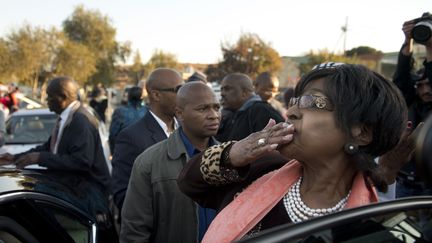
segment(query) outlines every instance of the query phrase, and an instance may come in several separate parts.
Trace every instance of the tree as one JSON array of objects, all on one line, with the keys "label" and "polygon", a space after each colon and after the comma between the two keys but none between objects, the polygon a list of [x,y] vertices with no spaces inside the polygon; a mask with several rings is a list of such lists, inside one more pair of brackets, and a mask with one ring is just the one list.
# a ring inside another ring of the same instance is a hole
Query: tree
[{"label": "tree", "polygon": [[316,65],[326,62],[335,62],[355,64],[361,64],[366,66],[372,69],[376,69],[376,62],[369,60],[361,60],[357,55],[352,56],[340,55],[330,52],[324,49],[325,50],[319,50],[316,54],[314,51],[310,51],[306,56],[308,61],[305,63],[300,63],[299,67],[301,75],[302,75],[310,71]]},{"label": "tree", "polygon": [[176,69],[178,66],[178,62],[177,57],[173,54],[168,52],[164,52],[163,50],[156,49],[153,53],[150,59],[147,64],[146,64],[148,68],[152,69],[161,68],[171,68]]},{"label": "tree", "polygon": [[35,94],[37,90],[39,77],[41,73],[48,71],[51,67],[50,63],[53,58],[54,52],[58,45],[57,39],[58,31],[54,29],[46,30],[38,27],[34,28],[29,25],[26,25],[17,31],[13,31],[8,35],[4,43],[3,49],[6,45],[7,55],[8,59],[10,62],[5,71],[7,73],[33,88],[33,94]]},{"label": "tree", "polygon": [[59,48],[58,53],[55,60],[56,66],[55,73],[58,75],[64,75],[72,77],[80,84],[84,84],[85,81],[89,79],[90,76],[96,72],[96,59],[92,52],[85,45],[73,42],[67,39],[64,39],[64,44]]},{"label": "tree", "polygon": [[134,62],[130,70],[135,84],[136,84],[144,77],[145,73],[145,67],[141,60],[141,57],[138,49],[134,57]]},{"label": "tree", "polygon": [[376,55],[382,57],[383,53],[371,47],[365,46],[358,46],[360,47],[352,48],[352,49],[345,52],[345,55],[349,57],[358,56],[372,55]]},{"label": "tree", "polygon": [[77,6],[71,16],[63,22],[63,29],[68,38],[72,41],[84,45],[92,52],[96,59],[96,71],[90,78],[89,82],[93,84],[100,83],[110,84],[114,81],[115,63],[120,60],[124,61],[130,53],[130,43],[121,44],[115,40],[116,30],[112,25],[108,17],[103,15],[98,11],[85,10],[83,6]]},{"label": "tree", "polygon": [[277,51],[271,47],[271,45],[262,40],[257,34],[247,33],[241,35],[238,41],[233,45],[228,43],[222,44],[221,48],[223,56],[223,60],[217,66],[224,71],[224,73],[240,72],[248,75],[253,79],[260,73],[265,71],[276,72],[280,70],[282,66],[282,63],[279,55]]},{"label": "tree", "polygon": [[11,58],[10,53],[8,48],[8,44],[5,39],[0,39],[0,80],[4,80],[9,78],[11,75],[11,67],[10,69],[11,62]]}]

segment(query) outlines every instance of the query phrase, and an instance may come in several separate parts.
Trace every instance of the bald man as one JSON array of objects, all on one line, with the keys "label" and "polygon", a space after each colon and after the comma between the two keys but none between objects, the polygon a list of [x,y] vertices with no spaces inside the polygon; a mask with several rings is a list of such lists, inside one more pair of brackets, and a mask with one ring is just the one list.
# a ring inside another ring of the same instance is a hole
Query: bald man
[{"label": "bald man", "polygon": [[150,74],[146,84],[146,88],[148,95],[148,111],[141,119],[122,130],[116,138],[113,155],[112,164],[112,190],[114,202],[121,213],[122,207],[130,176],[132,167],[136,157],[150,146],[167,138],[178,126],[175,117],[175,105],[176,93],[183,83],[183,79],[178,72],[172,69],[161,68],[155,70]]},{"label": "bald man", "polygon": [[255,87],[255,92],[260,96],[262,100],[270,104],[274,109],[278,111],[281,116],[286,120],[286,110],[281,102],[274,97],[278,94],[279,90],[279,81],[278,77],[274,74],[270,72],[263,72],[258,75],[258,76],[254,83]]},{"label": "bald man", "polygon": [[216,137],[219,141],[223,142],[233,140],[240,140],[246,137],[250,134],[262,130],[267,124],[270,118],[278,122],[284,121],[283,117],[270,105],[255,94],[252,80],[247,75],[240,73],[234,73],[226,76],[221,83],[221,103],[224,109],[222,112],[223,114],[223,119],[220,128]]},{"label": "bald man", "polygon": [[120,242],[199,242],[200,238],[205,232],[213,216],[207,217],[209,212],[201,209],[189,198],[180,191],[177,185],[177,177],[189,158],[217,142],[213,137],[217,132],[220,120],[220,105],[214,92],[207,85],[200,81],[193,81],[185,84],[179,91],[177,95],[176,117],[181,125],[169,138],[151,147],[138,156],[134,164],[122,212],[122,220],[120,236]]},{"label": "bald man", "polygon": [[98,182],[107,194],[109,190],[110,176],[104,155],[98,130],[98,122],[78,100],[78,87],[71,77],[57,77],[50,81],[47,87],[47,101],[49,109],[59,115],[59,119],[53,132],[48,141],[43,144],[23,153],[14,155],[8,154],[3,155],[0,157],[14,162],[18,168],[23,168],[28,165],[37,164],[55,170],[71,171],[82,174],[88,174]]}]

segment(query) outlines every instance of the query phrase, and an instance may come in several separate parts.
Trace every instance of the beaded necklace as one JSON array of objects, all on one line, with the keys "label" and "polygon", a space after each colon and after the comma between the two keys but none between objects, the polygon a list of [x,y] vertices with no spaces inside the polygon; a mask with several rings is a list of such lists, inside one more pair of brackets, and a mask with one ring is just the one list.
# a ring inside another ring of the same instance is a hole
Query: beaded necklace
[{"label": "beaded necklace", "polygon": [[283,201],[285,208],[292,222],[297,223],[301,222],[310,218],[317,217],[321,216],[340,211],[343,209],[346,204],[351,191],[334,206],[329,208],[314,209],[310,208],[302,201],[300,193],[300,188],[302,177],[300,177],[298,181],[291,187],[287,194],[284,195]]}]

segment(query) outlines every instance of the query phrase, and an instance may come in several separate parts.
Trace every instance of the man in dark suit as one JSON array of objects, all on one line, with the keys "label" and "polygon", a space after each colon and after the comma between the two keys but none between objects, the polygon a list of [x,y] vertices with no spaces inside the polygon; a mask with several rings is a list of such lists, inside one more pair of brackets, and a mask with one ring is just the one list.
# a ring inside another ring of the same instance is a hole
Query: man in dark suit
[{"label": "man in dark suit", "polygon": [[234,140],[240,140],[246,137],[250,134],[262,130],[267,125],[270,119],[280,122],[284,121],[283,117],[269,104],[261,99],[254,91],[253,83],[247,75],[240,73],[228,74],[221,82],[221,103],[223,107],[222,114],[222,121],[218,133],[216,137],[218,141],[223,142]]},{"label": "man in dark suit", "polygon": [[23,168],[28,165],[35,164],[55,170],[69,170],[81,174],[88,175],[96,181],[103,189],[107,194],[110,181],[110,176],[104,155],[98,130],[98,122],[81,104],[78,100],[78,85],[69,77],[58,77],[51,80],[47,88],[47,101],[49,109],[59,115],[56,127],[47,142],[41,145],[20,154],[12,155],[7,153],[0,156],[0,160],[12,162],[19,168]]},{"label": "man in dark suit", "polygon": [[160,68],[151,73],[146,83],[146,88],[148,95],[148,107],[149,111],[139,120],[128,127],[122,130],[116,138],[115,149],[112,162],[113,169],[112,170],[112,190],[114,201],[120,213],[122,207],[129,181],[133,164],[137,156],[152,145],[165,139],[173,132],[178,125],[174,117],[176,93],[183,83],[183,81],[179,73],[173,69]]}]

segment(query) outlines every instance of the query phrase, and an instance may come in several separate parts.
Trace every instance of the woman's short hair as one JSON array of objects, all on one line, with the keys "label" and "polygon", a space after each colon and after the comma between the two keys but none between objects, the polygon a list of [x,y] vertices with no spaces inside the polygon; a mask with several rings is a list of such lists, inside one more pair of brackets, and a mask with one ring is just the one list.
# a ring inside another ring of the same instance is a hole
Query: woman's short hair
[{"label": "woman's short hair", "polygon": [[128,101],[131,102],[138,102],[142,101],[143,98],[142,97],[143,89],[137,86],[132,86],[128,91]]},{"label": "woman's short hair", "polygon": [[379,74],[361,65],[347,64],[344,64],[335,66],[315,69],[304,76],[299,82],[295,90],[295,96],[301,95],[307,85],[312,81],[321,78],[325,78],[325,93],[335,108],[335,117],[337,125],[351,137],[351,129],[355,126],[359,126],[363,129],[367,129],[372,132],[372,141],[368,144],[364,146],[359,146],[358,154],[356,157],[357,162],[359,168],[366,166],[363,162],[367,161],[366,167],[373,167],[372,163],[374,158],[383,154],[395,147],[399,141],[406,126],[407,114],[407,108],[403,97],[397,87],[392,83]]}]

